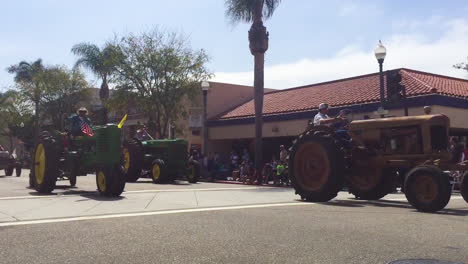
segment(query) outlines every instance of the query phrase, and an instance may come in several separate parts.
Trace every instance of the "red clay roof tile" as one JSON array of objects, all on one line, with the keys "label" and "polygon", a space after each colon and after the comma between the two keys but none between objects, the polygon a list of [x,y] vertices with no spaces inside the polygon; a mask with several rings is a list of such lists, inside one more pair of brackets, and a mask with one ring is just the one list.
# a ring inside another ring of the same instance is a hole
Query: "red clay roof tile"
[{"label": "red clay roof tile", "polygon": [[[272,92],[264,95],[263,115],[274,115],[284,113],[305,111],[310,110],[317,109],[318,105],[323,102],[327,103],[332,107],[375,102],[379,102],[379,73],[371,74],[327,82],[283,90]],[[468,97],[468,80],[460,79],[407,69],[399,69],[402,79],[402,83],[406,88],[407,96],[409,97],[434,93],[451,96],[464,97]],[[254,102],[251,100],[222,115],[219,119],[234,119],[254,116]]]}]

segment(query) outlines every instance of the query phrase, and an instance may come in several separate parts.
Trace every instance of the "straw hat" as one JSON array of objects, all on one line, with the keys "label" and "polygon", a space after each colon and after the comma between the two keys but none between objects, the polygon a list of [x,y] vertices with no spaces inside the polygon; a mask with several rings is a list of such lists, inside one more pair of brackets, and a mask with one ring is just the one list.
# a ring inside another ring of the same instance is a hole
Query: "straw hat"
[{"label": "straw hat", "polygon": [[80,107],[77,111],[77,115],[78,114],[81,112],[86,112],[86,114],[88,114],[88,110],[84,107]]}]

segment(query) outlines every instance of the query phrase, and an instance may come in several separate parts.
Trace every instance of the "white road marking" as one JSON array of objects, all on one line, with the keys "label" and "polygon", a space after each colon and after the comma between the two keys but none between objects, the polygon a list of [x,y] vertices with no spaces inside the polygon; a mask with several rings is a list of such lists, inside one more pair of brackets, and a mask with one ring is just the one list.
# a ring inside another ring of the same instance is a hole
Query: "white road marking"
[{"label": "white road marking", "polygon": [[216,207],[205,208],[185,209],[176,210],[158,211],[146,212],[130,213],[118,214],[106,215],[88,216],[84,216],[64,218],[49,219],[37,220],[30,220],[14,222],[8,222],[0,223],[0,227],[16,226],[23,225],[29,225],[51,223],[69,222],[76,221],[92,220],[107,219],[127,217],[144,216],[160,215],[173,214],[186,213],[203,212],[212,211],[235,210],[241,209],[260,208],[276,207],[287,206],[298,206],[313,205],[317,203],[304,203],[296,202],[294,203],[284,203],[268,204],[248,205],[238,206]]},{"label": "white road marking", "polygon": [[[174,189],[158,190],[154,189],[144,190],[129,191],[125,191],[122,195],[126,194],[141,193],[169,192],[178,192],[201,191],[213,191],[236,190],[245,190],[260,189],[264,189],[277,188],[275,187],[268,187],[236,187],[210,188],[188,189]],[[3,200],[27,199],[36,199],[56,197],[64,197],[62,196],[70,197],[79,196],[85,194],[94,195],[94,194],[98,195],[98,192],[92,193],[88,191],[77,191],[71,194],[58,193],[49,195],[27,196],[18,196],[4,197],[0,197],[0,201]]]}]

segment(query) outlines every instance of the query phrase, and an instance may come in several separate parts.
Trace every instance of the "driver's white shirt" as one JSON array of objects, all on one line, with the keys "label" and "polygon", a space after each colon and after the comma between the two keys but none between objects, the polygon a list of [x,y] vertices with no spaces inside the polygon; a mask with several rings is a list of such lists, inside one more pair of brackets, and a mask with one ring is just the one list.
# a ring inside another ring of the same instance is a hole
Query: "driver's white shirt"
[{"label": "driver's white shirt", "polygon": [[[327,114],[321,113],[320,112],[315,115],[313,123],[314,123],[314,126],[318,126],[321,125],[321,120],[328,119],[330,118]],[[331,124],[325,124],[324,125],[328,126]]]}]

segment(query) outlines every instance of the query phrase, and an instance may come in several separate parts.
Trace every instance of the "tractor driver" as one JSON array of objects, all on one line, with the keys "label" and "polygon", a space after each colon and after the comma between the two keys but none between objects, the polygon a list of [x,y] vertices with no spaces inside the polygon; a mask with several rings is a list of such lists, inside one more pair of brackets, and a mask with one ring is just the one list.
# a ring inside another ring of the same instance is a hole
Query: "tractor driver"
[{"label": "tractor driver", "polygon": [[327,126],[331,127],[334,124],[339,123],[344,121],[343,117],[340,115],[334,118],[330,118],[328,115],[328,111],[329,107],[328,104],[322,103],[319,106],[319,112],[315,115],[313,123],[314,123],[314,126]]},{"label": "tractor driver", "polygon": [[88,110],[84,107],[82,107],[77,111],[77,115],[74,115],[71,119],[71,135],[75,137],[77,136],[81,136],[85,135],[88,136],[92,136],[93,132],[91,126],[91,121],[88,117]]}]

